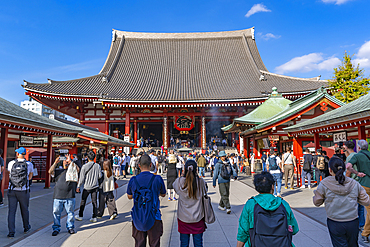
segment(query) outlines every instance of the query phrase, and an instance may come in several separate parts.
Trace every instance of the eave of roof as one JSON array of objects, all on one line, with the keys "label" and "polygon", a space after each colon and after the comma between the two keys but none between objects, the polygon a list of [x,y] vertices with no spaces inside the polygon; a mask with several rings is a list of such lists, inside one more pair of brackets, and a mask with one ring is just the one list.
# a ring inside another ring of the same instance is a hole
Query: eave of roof
[{"label": "eave of roof", "polygon": [[347,121],[353,121],[364,118],[370,116],[370,94],[366,94],[368,95],[363,96],[356,100],[342,106],[329,112],[317,117],[295,125],[284,128],[285,131],[290,132],[296,132],[316,128],[320,128],[332,125],[341,124]]},{"label": "eave of roof", "polygon": [[296,100],[289,104],[289,106],[283,111],[277,114],[260,124],[256,126],[241,133],[241,135],[246,135],[270,128],[275,124],[283,120],[291,117],[295,114],[300,112],[306,108],[318,102],[322,99],[325,98],[340,106],[345,104],[334,97],[328,94],[325,88],[321,87],[315,91]]}]

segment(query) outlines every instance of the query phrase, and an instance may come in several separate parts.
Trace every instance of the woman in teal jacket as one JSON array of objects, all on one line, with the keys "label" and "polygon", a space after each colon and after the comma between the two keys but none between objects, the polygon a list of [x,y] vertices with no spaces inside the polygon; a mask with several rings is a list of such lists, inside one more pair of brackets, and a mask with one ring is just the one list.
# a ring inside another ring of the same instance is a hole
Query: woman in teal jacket
[{"label": "woman in teal jacket", "polygon": [[[282,204],[285,210],[287,219],[288,231],[291,235],[295,235],[299,230],[297,222],[291,209],[288,203],[281,198],[273,196],[274,188],[274,180],[271,174],[267,172],[262,172],[262,173],[254,177],[254,184],[255,188],[259,194],[253,197],[246,202],[239,220],[239,225],[237,237],[237,247],[252,246],[251,244],[250,229],[254,228],[254,213],[255,207],[257,203],[263,209],[267,211],[272,211],[277,210],[280,206]],[[292,242],[290,246],[294,246]],[[279,247],[284,245],[279,244]]]}]

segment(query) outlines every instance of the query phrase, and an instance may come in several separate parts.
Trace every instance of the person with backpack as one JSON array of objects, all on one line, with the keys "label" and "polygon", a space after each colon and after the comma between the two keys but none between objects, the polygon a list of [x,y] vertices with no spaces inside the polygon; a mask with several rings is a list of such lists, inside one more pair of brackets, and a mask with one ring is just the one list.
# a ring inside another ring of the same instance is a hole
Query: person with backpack
[{"label": "person with backpack", "polygon": [[311,175],[312,167],[313,157],[308,148],[305,150],[305,154],[303,156],[303,163],[302,167],[301,178],[302,184],[300,188],[305,188],[305,179],[307,176],[308,184],[308,188],[311,189]]},{"label": "person with backpack", "polygon": [[80,204],[79,215],[74,217],[77,221],[82,221],[83,217],[83,213],[85,208],[87,198],[91,193],[91,199],[93,207],[93,213],[90,222],[97,223],[97,196],[100,184],[99,183],[99,179],[103,177],[100,165],[94,162],[95,157],[95,153],[93,151],[89,151],[87,155],[88,159],[88,163],[83,165],[80,173],[80,178],[76,190],[79,194],[81,185],[84,184],[84,188],[82,192],[81,200]]},{"label": "person with backpack", "polygon": [[292,239],[293,235],[297,234],[299,230],[298,224],[288,203],[280,197],[275,197],[273,194],[275,181],[272,175],[268,172],[263,171],[262,173],[254,176],[253,182],[256,190],[259,194],[251,198],[246,202],[239,219],[239,224],[237,236],[237,247],[251,246],[262,247],[269,247],[273,246],[280,247],[289,247],[293,246]]},{"label": "person with backpack", "polygon": [[266,153],[267,152],[263,151],[261,158],[263,171],[267,171],[266,166],[267,158],[268,158]]},{"label": "person with backpack", "polygon": [[218,180],[219,190],[221,197],[219,204],[218,209],[224,211],[226,210],[226,213],[229,214],[231,213],[231,208],[229,199],[230,191],[230,181],[232,174],[237,179],[237,175],[235,170],[231,165],[229,161],[226,156],[227,156],[225,151],[220,151],[218,156],[220,157],[220,158],[216,164],[213,179],[213,186],[215,189],[216,185],[216,180]]},{"label": "person with backpack", "polygon": [[267,160],[266,163],[267,169],[273,177],[274,181],[274,192],[273,194],[278,197],[281,197],[282,174],[281,171],[281,161],[280,157],[276,155],[276,153],[274,149],[271,149],[270,151],[270,155]]},{"label": "person with backpack", "polygon": [[110,160],[105,160],[103,163],[103,167],[104,179],[102,183],[102,190],[99,194],[99,206],[98,210],[97,217],[102,217],[104,213],[105,207],[105,205],[107,205],[109,216],[110,214],[110,220],[112,220],[119,216],[118,215],[114,196],[113,192],[115,188],[115,179],[113,175]]},{"label": "person with backpack", "polygon": [[184,175],[176,179],[173,185],[176,192],[179,196],[178,207],[177,212],[178,230],[180,234],[180,246],[184,247],[188,247],[190,243],[190,234],[193,235],[193,243],[195,247],[199,247],[203,246],[203,233],[206,229],[206,225],[204,215],[203,199],[202,198],[207,190],[205,181],[197,174],[197,164],[193,159],[186,162],[184,170]]},{"label": "person with backpack", "polygon": [[[370,197],[370,153],[368,150],[368,144],[366,140],[358,140],[358,144],[360,151],[352,157],[346,165],[346,169],[358,176],[358,181],[363,188],[364,188],[366,192]],[[370,206],[365,206],[367,213],[365,222],[364,229],[361,234],[362,235],[362,239],[365,243],[369,243],[370,227]],[[358,170],[352,169],[355,164]]]},{"label": "person with backpack", "polygon": [[294,188],[294,168],[296,165],[295,156],[292,154],[290,146],[289,148],[288,146],[287,151],[283,156],[283,170],[282,168],[284,175],[285,189],[288,189],[288,180],[290,177],[290,189],[293,190]]},{"label": "person with backpack", "polygon": [[166,193],[164,182],[161,176],[152,174],[150,171],[150,167],[152,162],[150,157],[146,154],[143,154],[140,159],[139,164],[141,170],[140,174],[131,178],[127,187],[127,196],[129,200],[134,199],[134,205],[131,212],[132,220],[132,236],[135,241],[135,247],[146,247],[147,237],[149,238],[149,247],[160,247],[160,238],[163,233],[163,224],[161,218],[160,205],[159,196],[165,197]]},{"label": "person with backpack", "polygon": [[164,170],[165,166],[165,156],[162,155],[161,151],[159,151],[157,152],[158,166],[159,164],[158,170],[160,170],[160,175],[163,175],[165,168]]},{"label": "person with backpack", "polygon": [[203,154],[204,153],[201,153],[197,161],[199,169],[199,176],[205,177],[205,169],[207,165],[207,161]]},{"label": "person with backpack", "polygon": [[[56,169],[59,164],[59,157],[56,158],[55,161],[48,171],[49,174],[55,178],[55,182],[53,198],[53,209],[54,223],[52,226],[53,231],[51,236],[57,236],[61,230],[61,225],[60,220],[63,209],[65,209],[67,214],[67,219],[66,226],[69,234],[75,234],[74,226],[75,228],[74,222],[75,200],[75,193],[77,185],[77,182],[67,181],[67,175],[68,167],[73,164],[70,158],[69,154],[66,155],[66,160],[63,161],[63,169],[58,169],[56,172]],[[79,167],[76,165],[77,172],[79,172]]]},{"label": "person with backpack", "polygon": [[121,159],[118,152],[116,152],[115,156],[113,158],[113,172],[115,177],[118,178],[120,174],[120,167]]},{"label": "person with backpack", "polygon": [[358,246],[359,225],[358,212],[358,203],[368,207],[370,204],[370,199],[364,188],[357,182],[353,179],[349,178],[344,175],[345,169],[345,164],[341,158],[334,156],[329,160],[329,168],[330,176],[322,180],[317,188],[314,192],[313,203],[317,207],[325,203],[325,207],[327,216],[327,224],[333,247],[349,246],[353,247]]},{"label": "person with backpack", "polygon": [[327,165],[325,161],[325,157],[322,154],[322,152],[320,148],[319,150],[318,148],[316,158],[315,156],[316,163],[314,163],[315,169],[315,175],[317,183],[318,186],[320,183],[320,177],[322,177],[322,179],[325,179],[326,175]]},{"label": "person with backpack", "polygon": [[7,194],[8,198],[8,228],[9,232],[7,236],[9,238],[14,238],[15,232],[15,219],[17,208],[18,202],[20,206],[23,223],[24,233],[28,233],[32,227],[29,223],[29,200],[30,198],[29,181],[32,178],[33,174],[32,166],[26,162],[25,156],[26,154],[26,150],[23,146],[15,150],[17,157],[15,160],[13,160],[8,163],[9,179],[9,186]]}]

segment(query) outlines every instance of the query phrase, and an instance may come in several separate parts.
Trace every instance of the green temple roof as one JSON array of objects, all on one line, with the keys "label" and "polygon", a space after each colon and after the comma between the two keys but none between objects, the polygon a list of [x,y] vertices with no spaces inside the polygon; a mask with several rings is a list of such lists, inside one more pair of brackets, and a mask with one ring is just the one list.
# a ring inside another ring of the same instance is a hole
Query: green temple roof
[{"label": "green temple roof", "polygon": [[241,130],[240,126],[236,126],[239,124],[244,125],[258,125],[285,109],[292,101],[288,100],[278,93],[276,87],[271,90],[273,91],[269,98],[263,103],[251,112],[241,117],[235,118],[231,124],[222,128],[221,127],[222,131],[229,132],[237,132]]}]

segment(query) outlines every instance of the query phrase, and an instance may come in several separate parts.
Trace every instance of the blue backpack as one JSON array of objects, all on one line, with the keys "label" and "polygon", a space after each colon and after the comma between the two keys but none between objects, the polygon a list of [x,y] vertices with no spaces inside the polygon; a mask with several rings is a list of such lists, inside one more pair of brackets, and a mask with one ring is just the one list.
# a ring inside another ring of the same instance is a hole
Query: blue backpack
[{"label": "blue backpack", "polygon": [[113,163],[114,165],[118,165],[118,161],[119,161],[117,156],[116,155],[113,159]]},{"label": "blue backpack", "polygon": [[272,170],[277,170],[279,168],[276,161],[276,156],[272,157],[269,157],[269,169]]},{"label": "blue backpack", "polygon": [[136,186],[134,193],[134,205],[132,209],[131,214],[133,221],[134,225],[138,231],[146,231],[150,230],[153,226],[155,222],[155,217],[157,210],[155,206],[154,200],[154,196],[152,190],[151,191],[152,184],[155,178],[155,175],[153,175],[148,184],[148,188],[139,185],[135,176],[133,180]]}]

